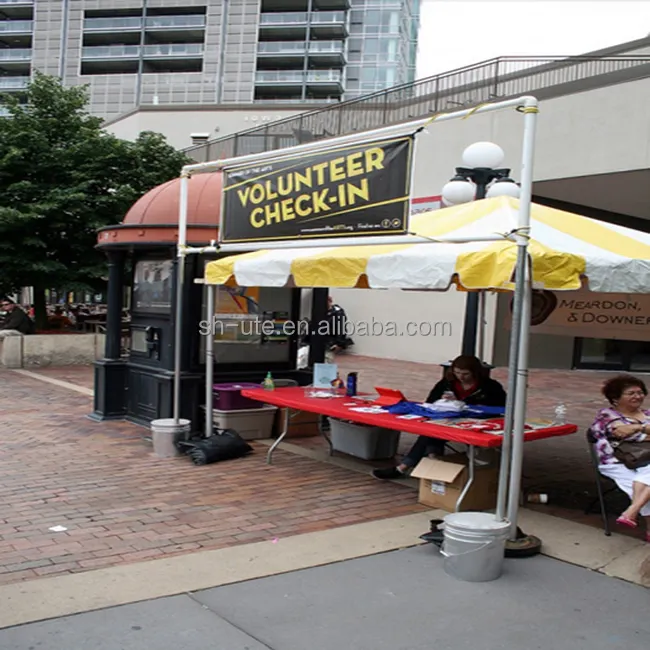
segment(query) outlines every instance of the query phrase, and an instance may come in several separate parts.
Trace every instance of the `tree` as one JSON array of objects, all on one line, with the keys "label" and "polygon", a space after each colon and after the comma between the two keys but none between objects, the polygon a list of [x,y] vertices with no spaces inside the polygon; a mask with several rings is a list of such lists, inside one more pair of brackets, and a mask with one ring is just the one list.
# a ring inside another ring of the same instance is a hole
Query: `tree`
[{"label": "tree", "polygon": [[141,133],[136,142],[122,140],[102,130],[102,121],[87,111],[88,96],[86,87],[64,87],[58,78],[37,73],[27,89],[25,104],[10,96],[3,100],[10,116],[0,120],[0,294],[14,291],[23,286],[33,286],[37,324],[41,327],[45,321],[45,290],[49,288],[97,290],[104,285],[106,270],[104,255],[95,249],[98,228],[120,222],[131,205],[148,190],[179,175],[182,166],[192,161],[167,143],[162,135],[150,132]]}]

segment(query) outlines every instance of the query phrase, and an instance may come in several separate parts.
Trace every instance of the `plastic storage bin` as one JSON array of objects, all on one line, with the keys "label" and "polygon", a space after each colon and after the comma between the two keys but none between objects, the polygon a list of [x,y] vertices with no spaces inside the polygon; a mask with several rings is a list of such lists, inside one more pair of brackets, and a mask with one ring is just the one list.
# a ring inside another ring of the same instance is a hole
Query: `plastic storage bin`
[{"label": "plastic storage bin", "polygon": [[260,407],[258,402],[258,408],[252,409],[227,410],[213,409],[213,426],[222,429],[230,428],[235,430],[244,440],[266,439],[271,438],[273,427],[274,419],[277,409],[275,406],[267,405]]},{"label": "plastic storage bin", "polygon": [[248,409],[260,409],[260,402],[245,397],[241,395],[241,390],[246,389],[260,388],[260,384],[250,383],[222,383],[213,385],[213,408],[225,411]]},{"label": "plastic storage bin", "polygon": [[376,460],[393,458],[397,452],[400,435],[399,431],[365,425],[330,418],[330,436],[333,449],[365,460]]}]

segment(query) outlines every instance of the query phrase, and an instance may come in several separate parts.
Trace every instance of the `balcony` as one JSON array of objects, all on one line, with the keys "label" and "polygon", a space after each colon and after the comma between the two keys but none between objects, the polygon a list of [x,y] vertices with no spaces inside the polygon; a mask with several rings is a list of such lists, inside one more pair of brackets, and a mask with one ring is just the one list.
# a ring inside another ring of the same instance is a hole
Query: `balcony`
[{"label": "balcony", "polygon": [[28,85],[30,81],[30,76],[15,76],[13,77],[0,77],[0,92],[5,92],[13,90],[20,90],[25,89]]},{"label": "balcony", "polygon": [[84,32],[119,32],[136,30],[137,31],[141,30],[142,26],[142,17],[123,17],[121,18],[93,18],[85,19],[83,23]]},{"label": "balcony", "polygon": [[32,48],[6,48],[4,49],[0,49],[0,64],[11,62],[23,62],[30,61],[32,57]]},{"label": "balcony", "polygon": [[27,34],[31,35],[33,31],[33,20],[12,20],[4,21],[0,21],[0,36],[7,34]]},{"label": "balcony", "polygon": [[139,59],[140,55],[140,46],[136,45],[114,45],[110,46],[91,46],[82,48],[82,60],[89,60],[126,59]]},{"label": "balcony", "polygon": [[161,44],[159,45],[145,45],[143,55],[145,59],[165,57],[179,57],[202,58],[204,50],[204,44]]},{"label": "balcony", "polygon": [[308,54],[313,63],[320,63],[324,65],[340,65],[345,62],[344,49],[344,43],[340,41],[316,41],[312,42],[300,41],[286,41],[282,42],[262,42],[258,43],[257,57],[265,64],[270,65],[275,64],[279,65],[293,61],[302,59]]},{"label": "balcony", "polygon": [[[132,59],[140,59],[141,47],[133,45],[115,45],[113,46],[94,46],[82,48],[82,60]],[[151,58],[168,57],[202,57],[203,53],[203,45],[195,44],[162,44],[160,45],[148,45],[144,46],[142,54],[145,59]]]},{"label": "balcony", "polygon": [[34,0],[0,0],[0,7],[13,6],[34,6]]},{"label": "balcony", "polygon": [[324,93],[331,94],[340,94],[343,90],[343,81],[344,77],[342,72],[338,70],[311,70],[306,73],[302,71],[290,70],[265,70],[263,71],[257,71],[255,81],[257,86],[272,87],[274,89],[284,89],[288,90],[305,85],[309,88],[315,88]]},{"label": "balcony", "polygon": [[183,30],[204,29],[206,25],[206,15],[190,15],[188,16],[150,16],[146,18],[145,24],[146,30]]},{"label": "balcony", "polygon": [[310,28],[311,34],[315,37],[321,39],[328,39],[345,38],[348,34],[347,17],[347,13],[343,11],[321,11],[321,12],[311,12]]}]

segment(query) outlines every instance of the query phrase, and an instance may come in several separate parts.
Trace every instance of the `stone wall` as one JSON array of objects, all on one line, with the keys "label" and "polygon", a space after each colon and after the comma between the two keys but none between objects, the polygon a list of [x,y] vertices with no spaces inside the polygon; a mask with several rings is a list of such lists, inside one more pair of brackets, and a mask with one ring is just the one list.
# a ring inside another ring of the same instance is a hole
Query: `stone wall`
[{"label": "stone wall", "polygon": [[29,368],[53,366],[87,365],[104,356],[105,334],[41,334],[22,336],[9,336],[0,341],[0,366],[10,368]]}]

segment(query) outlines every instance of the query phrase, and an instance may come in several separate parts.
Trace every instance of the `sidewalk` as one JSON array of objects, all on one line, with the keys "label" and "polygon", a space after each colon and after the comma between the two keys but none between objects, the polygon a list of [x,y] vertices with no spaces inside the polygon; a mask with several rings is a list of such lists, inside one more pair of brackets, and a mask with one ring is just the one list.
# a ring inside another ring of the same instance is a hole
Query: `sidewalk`
[{"label": "sidewalk", "polygon": [[341,650],[432,650],[540,648],[547,650],[628,650],[650,646],[650,622],[647,615],[647,590],[546,557],[505,561],[504,574],[499,580],[483,583],[461,582],[443,572],[443,559],[431,546],[420,546],[185,594],[0,630],[0,646],[4,650],[57,650],[64,648],[107,650],[203,650],[211,647],[227,650]]}]

